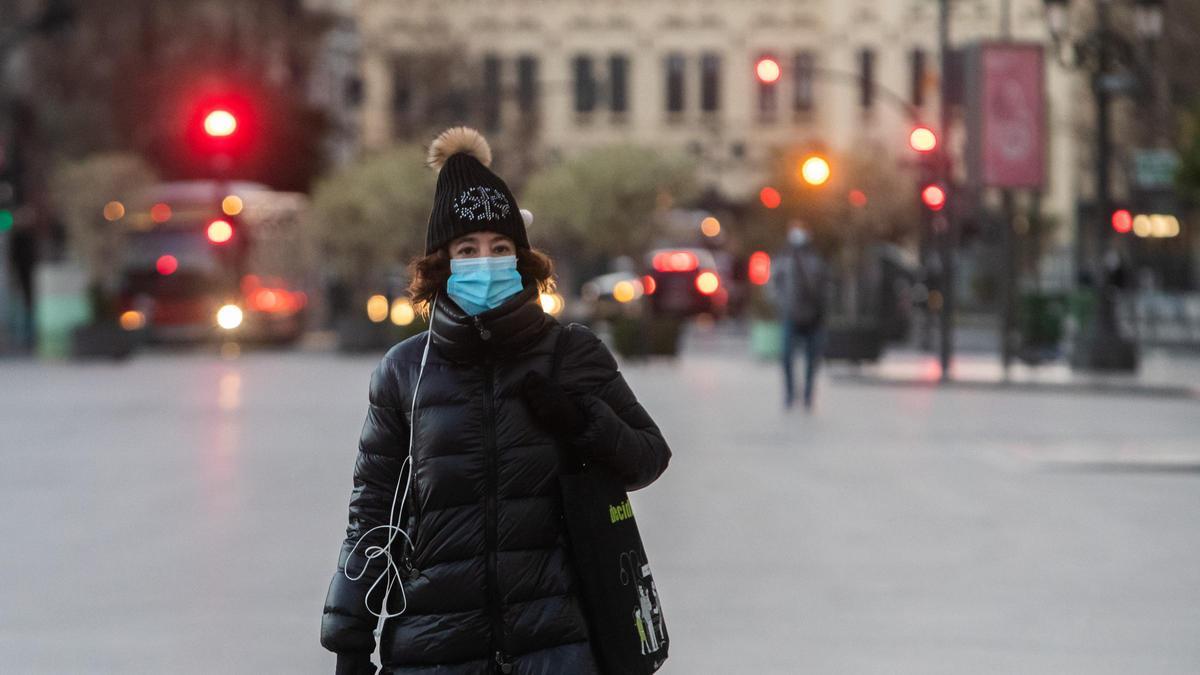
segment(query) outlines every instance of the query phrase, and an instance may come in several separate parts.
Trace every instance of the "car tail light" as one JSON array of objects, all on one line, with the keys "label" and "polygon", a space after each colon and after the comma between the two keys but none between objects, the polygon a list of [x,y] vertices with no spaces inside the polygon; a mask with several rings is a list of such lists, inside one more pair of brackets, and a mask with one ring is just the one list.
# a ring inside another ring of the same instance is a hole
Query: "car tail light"
[{"label": "car tail light", "polygon": [[642,279],[643,288],[646,295],[653,295],[657,288],[657,283],[652,275],[644,275]]},{"label": "car tail light", "polygon": [[715,272],[709,271],[704,271],[697,275],[695,282],[696,287],[699,292],[705,295],[711,295],[717,292],[720,287],[720,281],[718,276]]},{"label": "car tail light", "polygon": [[696,255],[688,251],[665,251],[655,255],[652,261],[652,265],[656,271],[663,272],[686,272],[696,270],[699,266],[699,261]]}]

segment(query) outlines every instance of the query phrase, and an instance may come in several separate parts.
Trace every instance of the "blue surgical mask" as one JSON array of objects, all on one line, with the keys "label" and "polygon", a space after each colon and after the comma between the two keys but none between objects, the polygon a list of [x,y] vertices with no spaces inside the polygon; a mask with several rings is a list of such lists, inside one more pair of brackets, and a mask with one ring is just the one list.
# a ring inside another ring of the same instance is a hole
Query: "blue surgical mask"
[{"label": "blue surgical mask", "polygon": [[505,301],[522,290],[523,286],[515,255],[496,257],[462,258],[451,260],[451,274],[447,282],[447,293],[464,311],[473,316],[501,305]]}]

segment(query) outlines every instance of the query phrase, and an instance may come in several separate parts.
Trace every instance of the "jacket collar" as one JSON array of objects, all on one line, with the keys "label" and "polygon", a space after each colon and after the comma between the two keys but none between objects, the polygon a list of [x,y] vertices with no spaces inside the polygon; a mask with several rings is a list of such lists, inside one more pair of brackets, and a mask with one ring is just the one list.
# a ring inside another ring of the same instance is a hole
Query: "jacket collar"
[{"label": "jacket collar", "polygon": [[554,322],[542,309],[536,285],[526,288],[499,306],[475,316],[469,315],[443,293],[438,295],[430,327],[433,342],[446,357],[456,361],[472,361],[488,357],[505,358],[518,354],[533,345]]}]

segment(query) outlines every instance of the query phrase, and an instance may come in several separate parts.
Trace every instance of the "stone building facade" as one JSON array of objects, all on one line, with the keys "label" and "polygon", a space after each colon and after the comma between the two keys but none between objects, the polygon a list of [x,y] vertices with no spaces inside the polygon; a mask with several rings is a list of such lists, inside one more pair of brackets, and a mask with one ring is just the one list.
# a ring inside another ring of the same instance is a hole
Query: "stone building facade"
[{"label": "stone building facade", "polygon": [[[906,137],[914,116],[935,126],[938,120],[937,0],[608,0],[599,3],[574,0],[360,0],[357,8],[363,71],[362,140],[366,149],[401,140],[421,140],[450,122],[469,122],[487,130],[505,170],[518,176],[542,162],[600,145],[625,141],[690,152],[700,160],[702,182],[731,201],[752,200],[766,177],[771,156],[782,148],[814,148],[836,156],[856,151],[901,164],[910,156]],[[1055,132],[1070,127],[1078,91],[1073,76],[1052,65],[1047,77],[1050,117],[1049,179],[1042,209],[1072,218],[1079,134]],[[1009,35],[1017,40],[1047,41],[1042,0],[959,0],[955,2],[950,40],[957,45]],[[755,66],[765,56],[780,65],[780,78],[773,86],[760,83]],[[859,80],[865,75],[877,85],[867,93]]]}]

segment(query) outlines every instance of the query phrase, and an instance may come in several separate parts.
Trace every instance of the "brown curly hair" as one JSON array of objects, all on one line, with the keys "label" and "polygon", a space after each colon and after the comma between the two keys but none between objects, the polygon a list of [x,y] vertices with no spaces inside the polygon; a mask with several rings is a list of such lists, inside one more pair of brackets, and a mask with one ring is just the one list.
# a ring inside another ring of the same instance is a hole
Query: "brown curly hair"
[{"label": "brown curly hair", "polygon": [[[408,292],[416,311],[423,317],[428,317],[433,300],[437,294],[445,291],[446,282],[450,275],[450,258],[447,249],[443,248],[431,254],[416,258],[408,265],[410,281]],[[534,284],[540,293],[554,292],[555,287],[553,260],[546,254],[536,249],[516,248],[516,253],[518,270],[522,277],[525,287]]]}]

